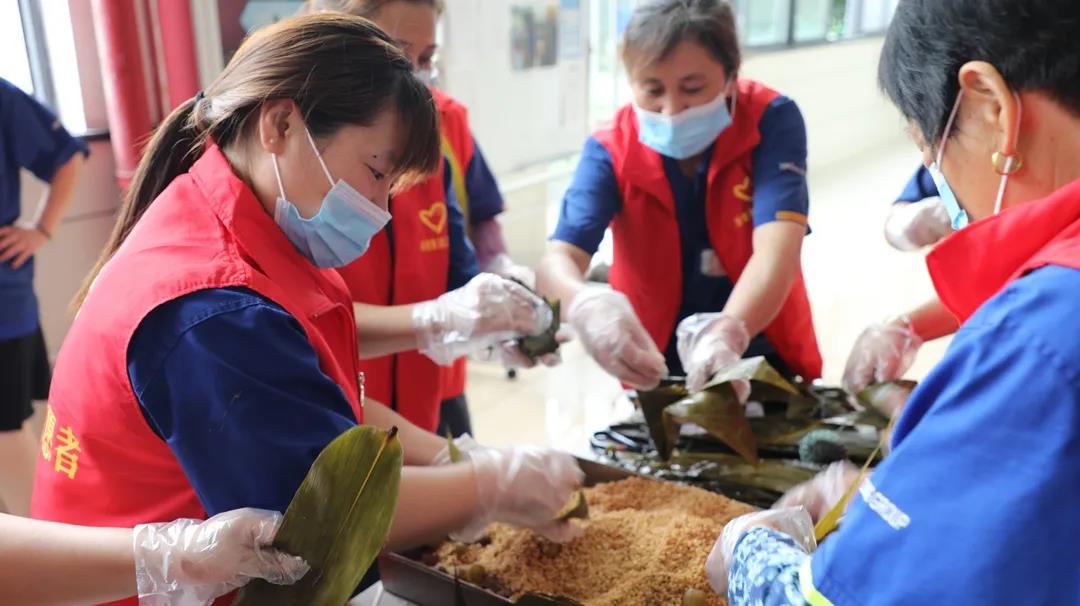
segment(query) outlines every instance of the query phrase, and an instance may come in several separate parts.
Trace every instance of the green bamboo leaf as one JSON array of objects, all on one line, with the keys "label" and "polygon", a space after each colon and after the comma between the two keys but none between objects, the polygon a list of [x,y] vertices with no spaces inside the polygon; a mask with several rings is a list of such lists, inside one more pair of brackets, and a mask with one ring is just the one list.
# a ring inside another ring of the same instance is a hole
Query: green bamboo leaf
[{"label": "green bamboo leaf", "polygon": [[[545,355],[555,353],[561,345],[555,337],[561,326],[561,304],[559,300],[551,301],[544,298],[545,302],[552,311],[552,322],[542,334],[523,337],[517,340],[517,344],[522,353],[533,360]],[[529,287],[519,281],[518,283],[527,288]],[[536,292],[529,288],[530,292]]]},{"label": "green bamboo leaf", "polygon": [[876,412],[884,418],[886,423],[904,406],[917,385],[914,381],[902,380],[875,384],[868,387],[856,395],[858,402],[868,409]]},{"label": "green bamboo leaf", "polygon": [[675,439],[669,436],[668,429],[664,426],[663,412],[666,407],[687,396],[688,392],[682,384],[668,384],[650,391],[638,391],[637,399],[647,425],[654,447],[661,458],[666,460],[670,457],[675,445]]},{"label": "green bamboo leaf", "polygon": [[352,428],[331,442],[318,457],[290,503],[274,542],[276,548],[304,558],[312,568],[306,576],[293,586],[277,586],[261,581],[252,582],[239,594],[234,606],[340,606],[346,603],[385,543],[396,508],[403,455],[396,428],[386,431],[374,427],[362,426]]},{"label": "green bamboo leaf", "polygon": [[797,396],[801,395],[797,387],[781,375],[768,363],[763,356],[743,359],[718,371],[704,388],[706,390],[715,386],[737,380],[749,380],[754,388],[780,394],[784,397]]},{"label": "green bamboo leaf", "polygon": [[566,521],[572,519],[588,519],[589,515],[589,510],[584,491],[578,490],[575,494],[555,517],[556,521]]},{"label": "green bamboo leaf", "polygon": [[447,429],[446,437],[448,445],[448,455],[451,463],[459,463],[464,461],[465,459],[464,455],[458,447],[457,447],[451,431]]},{"label": "green bamboo leaf", "polygon": [[703,428],[711,435],[722,441],[750,463],[756,465],[759,461],[756,438],[746,417],[744,405],[740,402],[729,381],[710,383],[703,391],[693,394],[666,407],[663,412],[663,423],[666,434],[665,438],[673,445],[677,438],[680,424],[693,423]]}]

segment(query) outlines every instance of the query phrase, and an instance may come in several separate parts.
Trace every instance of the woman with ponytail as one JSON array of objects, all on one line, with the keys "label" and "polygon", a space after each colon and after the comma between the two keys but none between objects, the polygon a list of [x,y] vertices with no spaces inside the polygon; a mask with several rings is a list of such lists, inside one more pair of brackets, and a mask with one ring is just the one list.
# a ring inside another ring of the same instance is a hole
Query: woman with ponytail
[{"label": "woman with ponytail", "polygon": [[182,518],[203,518],[244,506],[283,511],[317,455],[333,438],[357,423],[398,427],[406,455],[398,508],[390,538],[391,548],[416,545],[453,533],[474,537],[492,520],[522,524],[559,539],[568,527],[550,522],[580,481],[580,471],[570,456],[545,449],[512,447],[475,451],[467,463],[422,468],[439,454],[445,443],[374,400],[364,401],[352,303],[344,283],[334,270],[357,260],[390,217],[386,209],[391,189],[413,185],[438,167],[440,156],[436,111],[428,88],[413,75],[411,63],[386,34],[361,17],[327,13],[286,20],[251,36],[212,85],[167,118],[148,145],[110,241],[79,299],[79,312],[58,359],[32,503],[35,518],[93,526],[126,526]]}]

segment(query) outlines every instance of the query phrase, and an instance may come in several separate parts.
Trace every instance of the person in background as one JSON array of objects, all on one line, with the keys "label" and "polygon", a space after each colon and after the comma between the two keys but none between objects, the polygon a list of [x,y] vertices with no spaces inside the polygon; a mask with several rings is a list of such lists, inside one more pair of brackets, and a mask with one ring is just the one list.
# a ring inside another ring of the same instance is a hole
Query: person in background
[{"label": "person in background", "polygon": [[[844,386],[855,394],[873,383],[893,381],[902,378],[915,361],[918,351],[924,343],[954,334],[959,324],[936,298],[905,313],[868,327],[858,337],[846,364],[844,376]],[[893,206],[885,226],[886,239],[896,250],[913,251],[933,245],[954,231],[946,204],[939,196],[931,172],[925,167],[920,167]]]},{"label": "person in background", "polygon": [[894,248],[901,251],[915,251],[935,244],[953,231],[947,209],[939,195],[931,175],[926,167],[919,167],[891,208],[885,224],[885,236],[888,243]]},{"label": "person in background", "polygon": [[[563,302],[566,318],[591,356],[607,371],[632,387],[648,390],[665,376],[686,374],[689,389],[698,389],[718,370],[744,356],[764,355],[783,372],[810,380],[820,377],[822,365],[801,270],[802,240],[807,231],[806,130],[796,102],[757,82],[739,77],[741,58],[732,8],[725,0],[651,0],[638,6],[627,25],[622,52],[635,100],[586,142],[577,171],[563,201],[559,221],[539,271],[540,291]],[[609,273],[612,289],[587,285],[584,274],[609,225],[614,235],[614,262]]]},{"label": "person in background", "polygon": [[[8,81],[0,79],[0,500],[12,514],[27,515],[29,508],[37,443],[25,423],[33,415],[32,401],[47,399],[50,379],[49,361],[38,313],[38,305],[34,290],[34,254],[52,239],[71,200],[88,149],[84,143],[70,135],[52,112]],[[49,185],[44,200],[29,221],[20,223],[21,207],[20,171],[24,168]]]},{"label": "person in background", "polygon": [[446,440],[417,427],[384,405],[362,395],[352,300],[337,270],[358,259],[390,218],[386,210],[391,190],[420,182],[441,163],[436,110],[430,94],[394,41],[367,20],[326,11],[283,21],[253,33],[210,86],[169,114],[147,146],[99,264],[85,282],[80,308],[58,358],[31,509],[38,519],[94,526],[125,526],[182,518],[198,519],[246,506],[284,512],[319,453],[337,436],[359,423],[397,429],[405,454],[398,502],[388,541],[390,550],[421,545],[450,535],[473,540],[494,520],[529,527],[552,539],[567,539],[573,528],[553,519],[583,480],[572,456],[546,448],[513,446],[472,450],[465,462],[429,466],[447,447]]},{"label": "person in background", "polygon": [[905,0],[899,3],[883,47],[879,71],[881,87],[907,120],[958,231],[937,245],[926,261],[940,299],[962,324],[943,360],[916,389],[895,426],[890,454],[859,487],[838,529],[813,553],[811,518],[800,506],[732,520],[706,566],[711,583],[735,606],[809,604],[1080,604],[1077,570],[1080,522],[1074,510],[1080,493],[1080,313],[1080,133],[1080,5],[1072,0]]},{"label": "person in background", "polygon": [[[459,436],[473,432],[465,394],[465,353],[494,357],[510,368],[533,366],[533,362],[518,352],[511,339],[547,326],[550,316],[540,300],[510,280],[532,288],[536,282],[531,270],[510,261],[497,217],[504,205],[494,178],[472,134],[465,107],[434,86],[437,21],[445,7],[441,0],[309,0],[308,11],[337,10],[369,19],[394,38],[411,61],[417,77],[429,85],[440,115],[443,167],[427,181],[393,196],[389,205],[394,218],[363,258],[341,270],[355,301],[363,369],[373,397],[385,401],[422,428]],[[505,312],[514,301],[531,302],[524,315]],[[543,361],[554,364],[558,358],[549,355]]]},{"label": "person in background", "polygon": [[40,521],[0,514],[0,592],[8,604],[32,604],[36,606],[57,606],[111,601],[137,595],[143,603],[201,605],[259,578],[280,585],[296,583],[310,570],[301,558],[282,553],[270,547],[283,517],[279,513],[252,509],[225,512],[205,521],[186,519],[165,523],[143,524],[131,528],[94,528]]}]

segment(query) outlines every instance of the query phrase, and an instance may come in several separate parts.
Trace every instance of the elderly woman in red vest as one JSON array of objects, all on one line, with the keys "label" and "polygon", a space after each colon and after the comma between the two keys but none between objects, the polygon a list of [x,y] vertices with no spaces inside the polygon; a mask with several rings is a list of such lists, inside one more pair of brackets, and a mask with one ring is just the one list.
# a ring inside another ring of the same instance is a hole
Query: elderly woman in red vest
[{"label": "elderly woman in red vest", "polygon": [[406,453],[399,502],[389,540],[391,548],[419,545],[453,532],[475,538],[493,519],[531,527],[553,538],[565,538],[568,527],[551,521],[579,483],[582,475],[571,456],[547,449],[516,447],[474,450],[466,463],[427,467],[445,447],[445,440],[414,425],[379,402],[363,399],[352,299],[336,269],[357,260],[389,218],[386,201],[396,181],[406,186],[422,179],[440,163],[436,111],[431,96],[393,40],[366,20],[338,13],[323,13],[285,21],[252,34],[206,91],[177,108],[158,129],[143,155],[116,228],[58,358],[33,496],[32,514],[46,520],[94,526],[121,526],[207,516],[242,507],[284,511],[318,453],[338,435],[359,423],[397,427]]},{"label": "elderly woman in red vest", "polygon": [[[631,82],[633,101],[587,141],[576,174],[564,200],[558,225],[538,275],[542,292],[564,300],[567,319],[590,354],[609,372],[635,388],[650,388],[666,375],[686,374],[690,389],[699,388],[718,370],[745,355],[764,355],[785,372],[809,379],[820,377],[821,363],[800,265],[801,245],[807,229],[806,131],[795,102],[757,82],[739,77],[740,57],[732,8],[723,0],[650,0],[637,8],[629,21],[623,44],[623,58]],[[609,225],[613,234],[614,260],[610,274],[611,289],[585,283],[584,274]]]}]

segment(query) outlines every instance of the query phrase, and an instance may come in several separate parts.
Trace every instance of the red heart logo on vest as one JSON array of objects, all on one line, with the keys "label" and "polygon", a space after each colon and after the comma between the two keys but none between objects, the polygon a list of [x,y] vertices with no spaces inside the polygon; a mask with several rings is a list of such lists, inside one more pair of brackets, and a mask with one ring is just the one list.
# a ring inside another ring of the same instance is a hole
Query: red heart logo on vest
[{"label": "red heart logo on vest", "polygon": [[429,208],[419,211],[419,220],[435,234],[441,234],[445,231],[448,216],[446,206],[444,202],[439,201],[432,204]]}]

